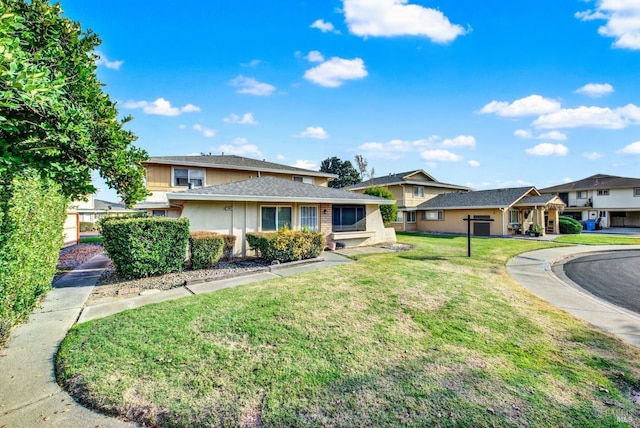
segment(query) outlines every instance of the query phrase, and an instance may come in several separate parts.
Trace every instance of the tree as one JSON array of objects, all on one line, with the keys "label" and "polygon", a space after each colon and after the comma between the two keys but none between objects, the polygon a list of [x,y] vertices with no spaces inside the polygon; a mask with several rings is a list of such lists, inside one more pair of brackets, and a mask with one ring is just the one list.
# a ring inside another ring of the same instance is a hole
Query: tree
[{"label": "tree", "polygon": [[99,37],[90,31],[83,32],[80,24],[63,17],[61,6],[49,4],[48,0],[1,0],[0,5],[0,185],[10,186],[13,177],[28,169],[36,170],[43,179],[49,179],[58,184],[63,195],[71,199],[78,199],[96,191],[91,182],[91,172],[96,169],[109,187],[115,189],[126,204],[130,205],[144,198],[148,193],[144,185],[145,170],[141,163],[148,158],[147,153],[131,144],[136,138],[134,134],[122,127],[131,117],[119,121],[115,103],[102,91],[102,83],[97,80],[94,49],[101,43]]},{"label": "tree", "polygon": [[[397,214],[397,203],[392,205],[380,205],[380,210],[383,221],[385,225],[395,221]],[[364,194],[375,196],[387,199],[393,200],[394,198],[393,194],[385,187],[369,187],[365,189]]]},{"label": "tree", "polygon": [[367,170],[368,166],[368,162],[365,157],[359,154],[354,157],[358,166],[358,169],[363,180],[369,179],[373,185],[373,180],[375,173],[373,166],[370,171]]},{"label": "tree", "polygon": [[344,162],[335,156],[334,157],[328,158],[322,161],[320,171],[322,172],[334,174],[338,175],[338,178],[329,181],[329,187],[336,188],[343,188],[347,186],[359,183],[361,180],[360,174],[358,172],[348,160]]}]

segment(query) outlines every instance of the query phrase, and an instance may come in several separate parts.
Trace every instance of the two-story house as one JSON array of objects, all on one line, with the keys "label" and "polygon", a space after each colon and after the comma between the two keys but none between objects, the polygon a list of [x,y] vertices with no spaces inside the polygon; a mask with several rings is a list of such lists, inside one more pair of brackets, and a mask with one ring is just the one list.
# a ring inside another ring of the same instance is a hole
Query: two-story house
[{"label": "two-story house", "polygon": [[440,194],[455,192],[467,192],[472,189],[464,186],[444,183],[438,181],[422,169],[415,170],[381,177],[376,177],[348,187],[349,190],[361,193],[368,187],[382,187],[386,188],[393,194],[398,206],[398,211],[396,219],[392,225],[396,231],[410,231],[417,230],[417,206],[431,199]]},{"label": "two-story house", "polygon": [[567,205],[563,213],[581,221],[594,220],[600,219],[600,227],[640,227],[640,179],[607,175],[603,174],[597,174],[580,180],[546,188],[540,189],[540,193],[548,193],[557,194]]},{"label": "two-story house", "polygon": [[305,229],[322,231],[326,235],[328,244],[341,242],[348,246],[369,245],[385,242],[395,242],[395,231],[391,228],[385,228],[380,213],[379,205],[395,203],[389,200],[327,187],[329,182],[336,175],[231,155],[200,155],[194,156],[175,156],[153,157],[144,164],[147,170],[146,186],[153,194],[136,206],[147,210],[152,215],[189,218],[191,230],[205,230],[223,234],[231,234],[237,237],[234,252],[238,255],[247,255],[246,233],[277,230],[285,226],[293,230]]}]

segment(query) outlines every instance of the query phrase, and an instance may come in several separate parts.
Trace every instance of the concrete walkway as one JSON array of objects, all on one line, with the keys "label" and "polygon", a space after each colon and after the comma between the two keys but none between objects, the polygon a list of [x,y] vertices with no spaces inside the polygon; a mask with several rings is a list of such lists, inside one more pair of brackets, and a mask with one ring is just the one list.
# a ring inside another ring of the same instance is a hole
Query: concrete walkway
[{"label": "concrete walkway", "polygon": [[574,283],[561,273],[562,269],[556,269],[558,276],[552,270],[553,264],[561,264],[573,257],[601,252],[621,250],[640,250],[640,245],[612,245],[610,246],[575,246],[551,248],[522,254],[511,259],[507,264],[507,271],[521,284],[535,294],[543,298],[553,305],[562,309],[592,324],[618,336],[633,345],[640,346],[640,315],[609,303],[591,294]]},{"label": "concrete walkway", "polygon": [[77,322],[81,322],[153,303],[210,292],[243,284],[297,274],[338,264],[352,262],[347,258],[335,253],[325,252],[322,258],[312,263],[290,263],[271,267],[271,271],[257,274],[199,284],[89,307],[83,306],[109,260],[103,256],[96,256],[62,278],[46,296],[40,308],[34,311],[27,322],[17,327],[12,333],[7,347],[0,351],[0,428],[49,427],[82,428],[91,427],[109,428],[114,427],[134,427],[135,425],[91,411],[75,402],[56,382],[54,364],[58,347],[70,328]]}]

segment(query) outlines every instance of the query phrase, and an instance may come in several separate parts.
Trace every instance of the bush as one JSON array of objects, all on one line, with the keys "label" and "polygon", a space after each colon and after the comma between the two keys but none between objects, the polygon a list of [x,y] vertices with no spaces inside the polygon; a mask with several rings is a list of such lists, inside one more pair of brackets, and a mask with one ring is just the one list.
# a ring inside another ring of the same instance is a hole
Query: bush
[{"label": "bush", "polygon": [[314,258],[319,256],[322,252],[325,246],[325,235],[321,232],[300,231],[280,230],[282,231],[267,233],[253,233],[247,234],[247,240],[252,250],[258,250],[262,257],[270,261],[276,260],[280,262],[286,262]]},{"label": "bush", "polygon": [[[385,226],[394,221],[395,221],[397,214],[397,203],[392,205],[380,205],[380,210],[383,222]],[[393,194],[385,187],[369,187],[365,189],[364,194],[380,197],[386,199],[393,200],[394,198]]]},{"label": "bush", "polygon": [[8,337],[11,328],[26,319],[39,301],[40,297],[50,289],[63,240],[63,226],[66,215],[66,199],[61,195],[59,187],[48,181],[42,180],[37,173],[26,172],[17,177],[0,180],[0,347]]},{"label": "bush", "polygon": [[223,255],[226,259],[230,260],[233,258],[236,239],[236,235],[234,235],[226,234],[221,236],[224,240],[224,244]]},{"label": "bush", "polygon": [[80,232],[90,232],[95,231],[97,230],[97,226],[96,223],[92,222],[80,222]]},{"label": "bush", "polygon": [[225,239],[221,236],[213,232],[201,231],[194,231],[196,232],[191,232],[189,240],[190,246],[190,258],[192,266],[192,269],[205,269],[214,267],[218,262],[222,254],[225,243]]},{"label": "bush", "polygon": [[181,271],[184,263],[189,236],[189,223],[187,218],[176,219],[160,217],[148,217],[134,216],[129,218],[117,217],[106,217],[100,221],[105,251],[112,260],[118,274],[127,279],[139,278]]},{"label": "bush", "polygon": [[582,233],[583,228],[580,222],[572,218],[564,216],[559,216],[559,226],[561,234],[578,234]]}]

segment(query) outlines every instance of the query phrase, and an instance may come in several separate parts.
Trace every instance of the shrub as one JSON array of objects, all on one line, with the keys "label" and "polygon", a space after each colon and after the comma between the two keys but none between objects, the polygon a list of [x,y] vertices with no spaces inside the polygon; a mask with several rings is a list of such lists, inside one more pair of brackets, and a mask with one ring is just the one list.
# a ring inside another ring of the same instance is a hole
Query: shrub
[{"label": "shrub", "polygon": [[196,232],[191,232],[189,240],[190,246],[190,258],[192,265],[192,269],[204,269],[214,267],[218,262],[222,254],[225,243],[225,239],[221,236],[213,232],[201,231],[194,231]]},{"label": "shrub", "polygon": [[96,223],[92,222],[80,222],[80,232],[88,232],[95,231],[97,230],[97,226]]},{"label": "shrub", "polygon": [[11,328],[25,319],[37,304],[41,296],[51,288],[51,282],[55,274],[60,249],[63,242],[63,226],[66,215],[66,199],[61,195],[59,187],[48,181],[41,179],[39,175],[33,172],[25,172],[19,176],[0,180],[0,347],[8,335]]},{"label": "shrub", "polygon": [[184,263],[189,236],[189,223],[187,218],[176,219],[160,217],[148,217],[134,216],[129,218],[117,217],[106,217],[100,221],[103,238],[103,244],[106,252],[113,262],[118,274],[127,279],[132,279],[181,271]]},{"label": "shrub", "polygon": [[[380,210],[382,218],[384,224],[387,225],[395,220],[397,215],[397,203],[392,205],[380,205]],[[393,194],[385,187],[369,187],[365,189],[364,194],[380,197],[386,199],[393,200],[394,198]]]},{"label": "shrub", "polygon": [[227,259],[229,260],[233,258],[236,239],[235,235],[226,234],[221,236],[224,240],[224,243],[223,256]]},{"label": "shrub", "polygon": [[247,234],[247,240],[251,248],[259,251],[262,257],[271,261],[276,260],[282,262],[286,262],[314,258],[319,256],[323,251],[325,244],[325,235],[321,232],[300,231],[280,230],[282,231],[267,233],[253,233]]},{"label": "shrub", "polygon": [[559,216],[559,226],[561,234],[581,234],[583,229],[581,224],[576,220],[572,218],[564,216]]}]

